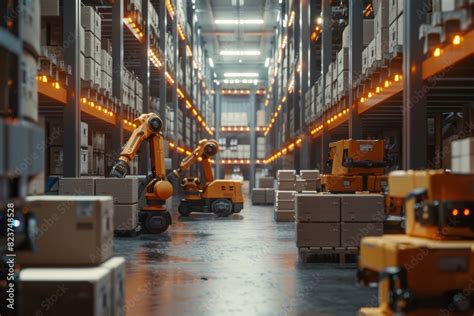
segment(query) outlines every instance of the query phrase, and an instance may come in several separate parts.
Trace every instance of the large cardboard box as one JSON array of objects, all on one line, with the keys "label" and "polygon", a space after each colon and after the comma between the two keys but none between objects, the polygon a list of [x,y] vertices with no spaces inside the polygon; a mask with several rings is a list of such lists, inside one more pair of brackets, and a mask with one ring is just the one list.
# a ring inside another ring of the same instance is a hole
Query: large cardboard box
[{"label": "large cardboard box", "polygon": [[296,171],[294,170],[278,170],[277,173],[277,179],[280,180],[296,180]]},{"label": "large cardboard box", "polygon": [[340,205],[340,199],[338,195],[314,193],[300,193],[295,195],[296,215],[297,222],[338,222],[341,220]]},{"label": "large cardboard box", "polygon": [[320,171],[318,170],[301,170],[300,172],[300,176],[302,179],[311,180],[316,180],[320,178]]},{"label": "large cardboard box", "polygon": [[83,147],[87,148],[88,144],[88,125],[86,122],[82,122],[80,123],[81,141],[81,147]]},{"label": "large cardboard box", "polygon": [[50,147],[50,158],[49,156],[50,162],[50,175],[62,175],[63,173],[63,147]]},{"label": "large cardboard box", "polygon": [[295,213],[294,210],[275,210],[274,214],[274,218],[276,222],[293,222],[294,220]]},{"label": "large cardboard box", "polygon": [[279,201],[281,200],[294,201],[295,191],[287,191],[277,190],[276,193],[276,200]]},{"label": "large cardboard box", "polygon": [[343,194],[341,197],[341,221],[346,222],[382,222],[384,219],[384,199],[383,195],[377,194]]},{"label": "large cardboard box", "polygon": [[338,52],[337,57],[337,74],[339,75],[341,72],[350,70],[349,69],[349,48],[344,48],[344,47]]},{"label": "large cardboard box", "polygon": [[125,259],[122,257],[112,257],[101,265],[102,269],[103,268],[109,269],[111,277],[112,306],[112,315],[125,315],[125,290],[124,286],[125,282]]},{"label": "large cardboard box", "polygon": [[305,191],[306,189],[306,180],[304,179],[297,179],[295,185],[295,191],[300,192]]},{"label": "large cardboard box", "polygon": [[114,205],[114,231],[131,231],[135,230],[138,225],[138,214],[139,210],[138,207],[138,203],[133,204],[118,204]]},{"label": "large cardboard box", "polygon": [[59,179],[59,195],[95,195],[95,177],[67,178],[63,177]]},{"label": "large cardboard box", "polygon": [[20,14],[21,18],[20,19],[21,25],[20,29],[21,33],[21,37],[23,41],[29,44],[38,53],[40,53],[40,47],[41,15],[40,1],[22,1],[14,8],[13,12],[8,14],[15,15]]},{"label": "large cardboard box", "polygon": [[379,236],[383,235],[383,223],[380,222],[376,223],[346,223],[342,222],[341,225],[341,247],[359,247],[360,241],[363,237],[370,236]]},{"label": "large cardboard box", "polygon": [[341,243],[340,234],[340,223],[301,223],[297,222],[296,227],[296,244],[298,248],[307,247],[340,247],[340,241]]},{"label": "large cardboard box", "polygon": [[275,209],[280,211],[281,210],[295,210],[295,203],[294,201],[278,200],[275,205]]},{"label": "large cardboard box", "polygon": [[261,177],[259,180],[259,188],[274,188],[274,181],[273,177]]},{"label": "large cardboard box", "polygon": [[252,190],[252,204],[265,204],[266,202],[266,189],[259,188],[255,188],[253,189]]},{"label": "large cardboard box", "polygon": [[265,191],[265,202],[268,204],[274,204],[275,200],[275,191],[272,187],[272,189],[267,188]]},{"label": "large cardboard box", "polygon": [[278,190],[287,191],[295,191],[296,189],[296,180],[278,180],[277,184],[277,188]]},{"label": "large cardboard box", "polygon": [[102,267],[95,267],[93,268],[29,268],[21,270],[19,277],[19,303],[20,316],[43,315],[60,315],[81,316],[88,315],[92,316],[115,315],[119,314],[112,314],[113,308],[111,281],[111,273],[109,269]]},{"label": "large cardboard box", "polygon": [[103,262],[112,256],[113,250],[113,204],[110,197],[83,196],[33,196],[27,198],[27,209],[34,212],[37,220],[38,234],[36,251],[17,251],[17,262],[23,266],[67,266],[96,265]]},{"label": "large cardboard box", "polygon": [[96,181],[96,195],[108,195],[113,197],[114,204],[134,204],[138,202],[138,178],[97,178]]}]

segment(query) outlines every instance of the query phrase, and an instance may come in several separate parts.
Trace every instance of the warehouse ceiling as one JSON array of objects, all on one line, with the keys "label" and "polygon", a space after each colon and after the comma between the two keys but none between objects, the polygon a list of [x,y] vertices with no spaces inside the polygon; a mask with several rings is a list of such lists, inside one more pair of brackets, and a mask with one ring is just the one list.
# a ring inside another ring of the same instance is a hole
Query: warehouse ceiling
[{"label": "warehouse ceiling", "polygon": [[[265,63],[267,57],[271,58],[277,21],[279,17],[279,0],[196,0],[196,14],[202,37],[204,41],[203,46],[214,63],[214,70],[218,80],[224,80],[224,73],[258,73],[261,85],[267,78],[267,71]],[[257,55],[244,55],[239,56],[221,55],[222,51],[235,51],[239,52],[253,50],[248,54],[259,54]]]}]

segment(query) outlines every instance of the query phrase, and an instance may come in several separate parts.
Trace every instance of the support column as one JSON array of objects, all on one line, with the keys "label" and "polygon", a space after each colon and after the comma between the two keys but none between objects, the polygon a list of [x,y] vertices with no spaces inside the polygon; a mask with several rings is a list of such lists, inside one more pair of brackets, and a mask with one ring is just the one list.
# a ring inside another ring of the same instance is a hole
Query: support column
[{"label": "support column", "polygon": [[354,139],[362,139],[363,135],[362,128],[362,122],[358,112],[357,102],[354,101],[355,94],[352,85],[359,77],[361,75],[362,67],[362,56],[363,44],[359,37],[363,34],[363,1],[355,0],[350,0],[349,5],[349,32],[350,36],[349,49],[349,122],[349,138]]},{"label": "support column", "polygon": [[421,169],[426,167],[427,161],[427,122],[426,99],[426,90],[423,83],[422,74],[422,64],[424,56],[423,47],[423,42],[418,39],[418,32],[420,25],[424,23],[426,18],[428,5],[428,0],[422,0],[416,1],[404,0],[404,7],[403,66],[403,86],[403,169]]},{"label": "support column", "polygon": [[[322,42],[322,47],[321,52],[322,56],[323,94],[323,101],[325,98],[326,76],[329,66],[332,61],[332,9],[330,4],[330,0],[322,0],[323,23]],[[320,164],[321,168],[320,170],[323,174],[327,171],[326,162],[328,155],[329,140],[330,136],[328,132],[327,125],[322,129],[321,138],[321,157]]]},{"label": "support column", "polygon": [[[215,90],[214,104],[215,122],[215,137],[218,142],[220,137],[221,139],[221,131],[220,133],[221,125],[221,86],[217,86]],[[215,160],[216,164],[216,179],[220,179],[221,177],[221,155],[220,153],[216,156]]]},{"label": "support column", "polygon": [[79,0],[65,1],[63,8],[64,24],[64,39],[74,39],[69,44],[64,47],[64,54],[65,64],[71,67],[72,74],[69,78],[69,83],[66,88],[67,96],[66,105],[64,109],[64,133],[63,156],[63,172],[65,177],[80,177],[80,124],[81,120],[80,103],[80,96],[81,91],[79,71],[80,67],[79,54],[80,49],[79,46],[79,27],[81,24],[81,15],[80,8],[81,4]]},{"label": "support column", "polygon": [[116,115],[116,122],[112,132],[112,145],[113,157],[117,156],[121,151],[122,146],[124,142],[123,127],[122,85],[123,75],[123,64],[124,66],[123,57],[123,15],[124,11],[123,4],[123,0],[116,0],[112,8],[112,29],[114,30],[112,33],[112,52],[113,66],[112,81],[113,79],[112,93],[115,98],[119,100],[120,107],[118,109]]},{"label": "support column", "polygon": [[[159,22],[159,33],[160,38],[159,45],[161,52],[163,55],[163,67],[159,71],[159,93],[160,103],[159,114],[161,118],[166,118],[166,113],[167,89],[167,83],[165,75],[166,69],[166,62],[169,57],[166,53],[166,36],[167,14],[165,6],[163,2],[162,5],[160,5],[156,8],[158,12]],[[175,112],[175,121],[177,118],[177,112]],[[174,134],[176,138],[176,131],[175,129]]]},{"label": "support column", "polygon": [[[148,54],[150,47],[150,36],[149,11],[149,0],[142,0],[142,12],[144,24],[144,35],[141,46],[141,82],[143,87],[142,94],[143,105],[142,112],[147,113],[151,112],[150,99],[150,63]],[[145,175],[149,173],[151,168],[150,153],[150,145],[146,142],[142,144],[140,150],[138,170],[138,174]],[[162,116],[163,124],[166,118]]]},{"label": "support column", "polygon": [[[310,87],[309,82],[310,78],[309,69],[309,50],[310,28],[310,21],[309,0],[300,0],[299,18],[300,36],[301,38],[299,48],[300,46],[300,57],[301,69],[300,74],[301,78],[300,85],[301,92],[300,96],[301,112],[300,110],[301,122],[302,131],[306,131],[306,127],[309,122],[309,118],[305,117],[306,94]],[[300,148],[300,169],[310,169],[310,140],[308,136],[303,141]]]},{"label": "support column", "polygon": [[250,184],[249,182],[250,193],[253,188],[256,187],[256,167],[255,163],[256,157],[256,133],[255,129],[256,125],[256,88],[254,85],[251,90],[250,98],[249,103],[250,101],[250,113],[249,117],[250,133],[250,169],[249,167],[250,174],[249,178]]}]

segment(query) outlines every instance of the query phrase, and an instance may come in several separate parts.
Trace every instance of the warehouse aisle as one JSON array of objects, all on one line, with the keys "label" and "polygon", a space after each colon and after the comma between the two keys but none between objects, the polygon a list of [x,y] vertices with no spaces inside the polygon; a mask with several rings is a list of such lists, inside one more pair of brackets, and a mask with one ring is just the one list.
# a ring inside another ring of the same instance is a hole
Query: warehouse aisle
[{"label": "warehouse aisle", "polygon": [[134,239],[119,238],[115,243],[115,254],[127,257],[126,301],[125,306],[127,316],[168,315],[272,315],[276,314],[321,315],[354,315],[359,306],[365,306],[377,303],[375,290],[359,287],[355,283],[355,270],[332,265],[318,264],[300,265],[297,260],[297,250],[295,246],[293,223],[274,223],[272,206],[248,207],[251,203],[247,200],[247,208],[238,215],[219,220],[210,214],[194,214],[184,220],[174,213],[172,228],[162,236],[140,236]]}]

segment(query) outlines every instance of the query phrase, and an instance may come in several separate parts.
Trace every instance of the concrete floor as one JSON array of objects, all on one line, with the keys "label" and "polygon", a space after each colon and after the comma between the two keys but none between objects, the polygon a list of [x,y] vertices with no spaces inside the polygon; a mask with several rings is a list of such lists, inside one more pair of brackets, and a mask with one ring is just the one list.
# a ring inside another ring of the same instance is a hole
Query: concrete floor
[{"label": "concrete floor", "polygon": [[242,213],[228,218],[217,218],[210,214],[193,214],[188,218],[180,218],[178,212],[173,212],[173,224],[164,235],[144,235],[134,238],[118,238],[115,243],[115,254],[127,257],[126,300],[126,316],[169,315],[355,315],[359,307],[377,305],[376,290],[356,286],[356,267],[342,267],[335,264],[299,264],[294,238],[294,223],[276,223],[273,219],[273,206],[252,206],[248,200]]}]

